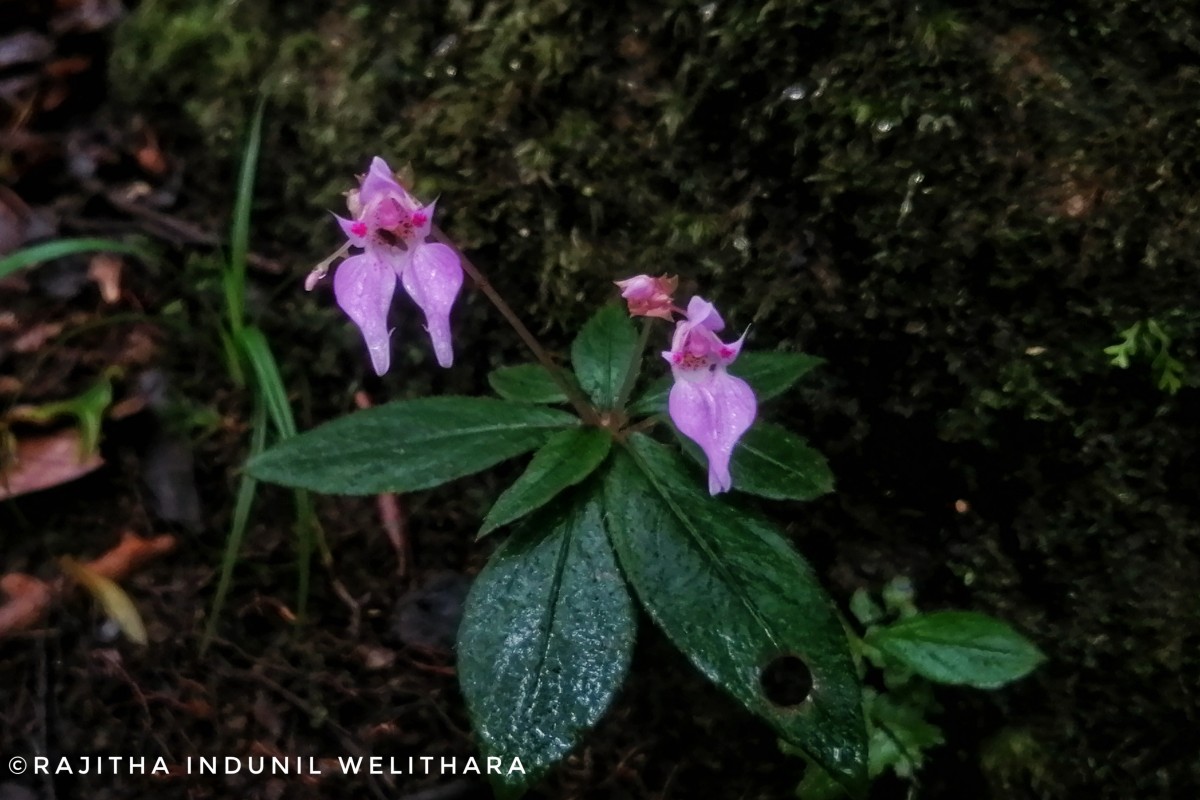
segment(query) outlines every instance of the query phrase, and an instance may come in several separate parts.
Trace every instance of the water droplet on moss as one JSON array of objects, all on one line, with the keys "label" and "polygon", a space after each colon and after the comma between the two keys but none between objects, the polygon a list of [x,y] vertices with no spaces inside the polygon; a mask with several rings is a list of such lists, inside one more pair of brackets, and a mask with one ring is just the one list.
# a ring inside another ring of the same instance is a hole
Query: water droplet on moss
[{"label": "water droplet on moss", "polygon": [[436,58],[441,58],[446,56],[455,49],[459,40],[457,34],[449,34],[440,40],[433,50],[433,56]]},{"label": "water droplet on moss", "polygon": [[789,86],[782,91],[781,96],[784,100],[797,101],[805,99],[808,93],[807,87],[800,83],[796,83]]},{"label": "water droplet on moss", "polygon": [[896,127],[897,121],[893,119],[884,118],[876,121],[874,125],[875,130],[880,134],[884,134],[888,133]]},{"label": "water droplet on moss", "polygon": [[719,4],[711,1],[700,8],[700,16],[702,21],[706,23],[711,22],[715,15]]}]

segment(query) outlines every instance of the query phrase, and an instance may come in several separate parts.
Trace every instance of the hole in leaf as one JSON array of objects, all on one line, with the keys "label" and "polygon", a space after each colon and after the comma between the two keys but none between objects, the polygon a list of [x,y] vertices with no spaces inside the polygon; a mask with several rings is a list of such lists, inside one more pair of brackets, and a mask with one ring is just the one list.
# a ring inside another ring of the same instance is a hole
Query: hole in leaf
[{"label": "hole in leaf", "polygon": [[775,705],[787,708],[801,705],[809,696],[813,687],[812,674],[803,660],[795,655],[783,655],[774,659],[764,668],[760,678],[763,691],[768,700]]}]

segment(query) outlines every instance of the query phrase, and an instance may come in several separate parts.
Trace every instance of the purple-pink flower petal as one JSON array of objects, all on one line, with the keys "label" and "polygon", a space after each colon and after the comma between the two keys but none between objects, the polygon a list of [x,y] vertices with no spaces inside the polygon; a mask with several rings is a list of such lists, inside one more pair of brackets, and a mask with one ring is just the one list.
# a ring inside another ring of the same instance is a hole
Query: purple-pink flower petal
[{"label": "purple-pink flower petal", "polygon": [[712,332],[720,332],[725,326],[723,319],[713,304],[698,296],[693,296],[689,302],[686,313],[687,320],[694,325],[703,327]]},{"label": "purple-pink flower petal", "polygon": [[721,367],[695,380],[678,376],[669,394],[668,407],[671,418],[679,431],[695,442],[704,452],[708,462],[708,489],[713,495],[729,490],[732,484],[729,466],[734,446],[755,420],[757,404],[754,392],[745,381],[729,374]]},{"label": "purple-pink flower petal", "polygon": [[427,237],[430,236],[432,229],[432,220],[436,209],[437,199],[424,206],[413,211],[411,217],[417,241],[424,242]]},{"label": "purple-pink flower petal", "polygon": [[396,197],[384,197],[367,206],[363,218],[373,229],[380,229],[389,230],[398,226],[407,216],[407,212]]},{"label": "purple-pink flower petal", "polygon": [[367,241],[367,237],[370,231],[367,223],[356,219],[347,219],[335,214],[335,218],[351,245],[361,248],[366,247]]},{"label": "purple-pink flower petal", "polygon": [[390,267],[368,253],[348,257],[342,261],[335,273],[333,283],[334,294],[339,305],[360,329],[368,349],[374,369],[380,376],[386,372],[390,363],[390,336],[387,324],[388,311],[395,291],[396,275]]},{"label": "purple-pink flower petal", "polygon": [[372,160],[368,173],[363,179],[359,191],[359,201],[363,207],[368,207],[384,197],[393,196],[409,199],[408,193],[396,179],[393,171],[381,157],[376,156]]},{"label": "purple-pink flower petal", "polygon": [[457,253],[447,245],[436,243],[424,243],[413,249],[410,263],[400,276],[404,289],[425,314],[426,326],[432,341],[438,362],[444,368],[453,364],[453,352],[449,318],[450,312],[463,283],[463,271]]}]

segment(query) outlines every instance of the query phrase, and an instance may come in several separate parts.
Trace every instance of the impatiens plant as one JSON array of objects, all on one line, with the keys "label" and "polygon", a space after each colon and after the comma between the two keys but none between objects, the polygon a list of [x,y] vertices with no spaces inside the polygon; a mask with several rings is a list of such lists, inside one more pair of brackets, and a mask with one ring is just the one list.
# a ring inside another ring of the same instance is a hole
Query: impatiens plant
[{"label": "impatiens plant", "polygon": [[[401,400],[350,414],[286,441],[252,460],[248,469],[259,479],[321,492],[357,495],[425,490],[533,451],[526,470],[496,500],[480,525],[479,536],[513,526],[470,590],[458,643],[459,676],[484,755],[520,758],[525,770],[491,776],[499,796],[517,797],[577,744],[608,708],[628,670],[639,618],[637,605],[697,667],[853,795],[866,784],[867,742],[859,682],[842,622],[812,570],[777,530],[739,495],[804,502],[832,490],[832,478],[823,458],[797,435],[760,419],[758,406],[783,393],[820,361],[799,353],[744,351],[745,334],[731,342],[720,336],[726,324],[712,303],[697,296],[677,306],[674,279],[641,275],[617,283],[628,307],[606,304],[582,327],[570,348],[570,365],[556,363],[480,272],[433,225],[433,205],[421,205],[378,158],[350,198],[351,219],[339,220],[349,242],[312,274],[310,285],[353,247],[363,251],[342,261],[333,278],[337,301],[362,331],[376,372],[389,366],[386,314],[398,280],[423,310],[439,364],[450,365],[449,312],[466,272],[528,345],[536,362],[499,368],[488,379],[497,397],[448,396]],[[654,377],[641,387],[642,365],[651,339],[670,346],[650,359]],[[772,687],[782,675],[803,691],[781,694]],[[642,317],[640,333],[629,317]]]}]

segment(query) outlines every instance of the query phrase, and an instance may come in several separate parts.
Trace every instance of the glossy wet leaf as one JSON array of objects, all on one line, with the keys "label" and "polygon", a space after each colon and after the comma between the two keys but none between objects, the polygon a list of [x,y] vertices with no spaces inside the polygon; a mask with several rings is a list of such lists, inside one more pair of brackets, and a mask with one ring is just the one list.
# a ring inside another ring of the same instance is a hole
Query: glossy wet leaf
[{"label": "glossy wet leaf", "polygon": [[[700,671],[773,726],[788,741],[796,745],[856,794],[864,786],[867,755],[866,733],[858,681],[843,628],[831,602],[808,565],[769,524],[709,496],[676,452],[640,434],[629,438],[629,447],[616,450],[605,483],[606,520],[621,566],[648,613]],[[811,672],[813,689],[806,703],[792,707],[777,706],[764,694],[760,674],[777,658],[789,655],[800,658]]]},{"label": "glossy wet leaf", "polygon": [[499,497],[486,516],[479,533],[480,537],[541,507],[565,489],[580,482],[595,470],[605,458],[611,448],[612,438],[608,431],[597,428],[573,428],[554,434],[535,454],[525,472]]},{"label": "glossy wet leaf", "polygon": [[[804,439],[777,425],[759,422],[750,428],[735,447],[731,463],[731,473],[735,490],[773,499],[807,501],[833,491],[834,478],[823,455],[809,446]],[[683,447],[699,464],[706,465],[707,461],[703,453],[692,441],[681,436],[680,440]]]},{"label": "glossy wet leaf", "polygon": [[491,776],[500,797],[517,797],[554,763],[566,755],[605,712],[627,672],[636,633],[635,611],[604,531],[598,487],[584,484],[531,516],[496,552],[476,580],[468,598],[458,642],[459,678],[484,755],[503,756],[506,768],[513,757],[520,757],[527,774]]},{"label": "glossy wet leaf", "polygon": [[336,494],[370,494],[413,491],[433,487],[462,476],[478,472],[504,460],[541,446],[552,433],[580,424],[578,418],[559,410],[486,398],[448,396],[399,401],[349,414],[276,445],[249,462],[248,470],[260,480]]},{"label": "glossy wet leaf", "polygon": [[917,615],[871,631],[866,638],[867,643],[923,677],[941,683],[966,685],[986,689],[996,688],[1026,676],[1046,658],[1035,645],[1004,622],[980,613],[964,611],[944,611]]},{"label": "glossy wet leaf", "polygon": [[603,308],[584,325],[572,346],[572,363],[580,385],[593,402],[601,409],[609,409],[614,406],[637,346],[637,333],[625,310],[617,305],[608,305]]},{"label": "glossy wet leaf", "polygon": [[512,366],[501,367],[488,374],[488,381],[493,390],[504,399],[516,402],[551,404],[567,402],[567,397],[546,368],[539,364],[524,364]]},{"label": "glossy wet leaf", "polygon": [[[748,382],[754,390],[760,403],[783,393],[814,368],[824,363],[824,359],[801,353],[763,352],[746,352],[727,368],[729,373],[742,378]],[[642,414],[665,413],[668,394],[672,384],[672,377],[668,374],[653,382],[647,389],[630,407],[630,413]]]}]

